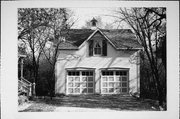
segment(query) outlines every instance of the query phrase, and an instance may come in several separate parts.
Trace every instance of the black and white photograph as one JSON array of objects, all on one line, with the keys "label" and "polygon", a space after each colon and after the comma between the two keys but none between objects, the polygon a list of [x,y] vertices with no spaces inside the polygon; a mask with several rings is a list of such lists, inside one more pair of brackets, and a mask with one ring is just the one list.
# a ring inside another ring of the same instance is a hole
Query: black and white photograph
[{"label": "black and white photograph", "polygon": [[[70,111],[80,110],[84,111],[88,110],[97,111],[105,109],[108,111],[133,110],[166,110],[166,8],[147,8],[117,8],[116,10],[105,8],[76,8],[73,10],[65,8],[18,8],[18,50],[19,58],[18,93],[18,100],[19,106],[30,98],[33,99],[31,106],[21,111],[59,111],[63,110]],[[78,12],[80,14],[74,14]],[[80,24],[81,22],[85,24]]]},{"label": "black and white photograph", "polygon": [[[130,113],[123,116],[129,115],[129,118],[133,118],[132,112],[139,114],[142,113],[142,119],[145,112],[147,118],[158,118],[165,117],[172,109],[171,105],[175,104],[179,107],[179,97],[174,96],[174,101],[171,100],[173,95],[169,92],[175,90],[179,83],[178,76],[173,74],[176,70],[168,67],[174,66],[176,60],[174,57],[174,62],[168,54],[174,55],[170,50],[173,50],[173,45],[178,40],[170,39],[169,31],[171,24],[168,16],[169,10],[168,5],[154,6],[149,5],[141,6],[133,6],[117,5],[107,6],[95,5],[93,8],[93,2],[89,8],[86,2],[84,7],[81,5],[60,5],[38,6],[32,7],[25,4],[20,5],[17,3],[15,8],[13,20],[13,37],[9,33],[6,38],[11,37],[12,39],[2,39],[2,43],[7,44],[13,39],[12,48],[17,51],[13,53],[10,46],[6,46],[6,51],[11,49],[10,53],[15,59],[13,65],[9,64],[14,70],[11,76],[16,76],[11,84],[13,88],[13,95],[10,100],[13,100],[16,109],[14,112],[15,118],[25,118],[22,115],[32,116],[32,112],[36,112],[37,116],[41,111],[44,115],[55,112],[56,115],[68,112],[75,113],[86,112],[90,113],[95,112],[101,114],[106,112],[120,114],[126,112]],[[5,104],[9,100],[1,100],[2,105]],[[4,99],[11,95],[6,93],[1,90],[5,94]],[[176,108],[174,112],[177,113],[179,108]],[[9,76],[10,74],[5,73],[5,76]],[[171,60],[172,66],[168,64]],[[163,112],[165,115],[158,115]],[[10,15],[5,14],[6,18]],[[4,85],[2,76],[2,85]],[[173,116],[177,118],[177,114]],[[175,33],[177,39],[176,29]],[[97,116],[95,114],[92,118]],[[172,75],[177,77],[171,77]],[[135,117],[141,117],[136,115]]]}]

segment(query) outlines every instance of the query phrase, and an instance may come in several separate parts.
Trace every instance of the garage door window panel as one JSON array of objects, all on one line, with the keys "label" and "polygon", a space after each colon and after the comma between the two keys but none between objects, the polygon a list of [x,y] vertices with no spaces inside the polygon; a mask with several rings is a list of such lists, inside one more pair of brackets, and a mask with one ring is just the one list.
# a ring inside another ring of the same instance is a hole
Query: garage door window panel
[{"label": "garage door window panel", "polygon": [[108,85],[107,86],[108,83],[107,82],[103,82],[103,87],[107,87]]},{"label": "garage door window panel", "polygon": [[83,82],[82,85],[82,87],[87,87],[87,83],[85,82]]},{"label": "garage door window panel", "polygon": [[69,77],[69,81],[73,82],[71,81],[73,81],[73,77]]},{"label": "garage door window panel", "polygon": [[127,77],[124,77],[123,75],[122,80],[123,81],[127,81]]},{"label": "garage door window panel", "polygon": [[122,92],[125,93],[127,92],[127,88],[122,88]]},{"label": "garage door window panel", "polygon": [[88,88],[88,93],[93,93],[93,88]]},{"label": "garage door window panel", "polygon": [[71,82],[69,82],[68,85],[69,87],[73,87],[73,83]]},{"label": "garage door window panel", "polygon": [[122,82],[122,87],[127,87],[127,82]]},{"label": "garage door window panel", "polygon": [[82,93],[87,93],[87,88],[82,88]]},{"label": "garage door window panel", "polygon": [[80,93],[80,88],[75,88],[75,93]]},{"label": "garage door window panel", "polygon": [[108,78],[107,77],[103,77],[103,81],[108,81]]},{"label": "garage door window panel", "polygon": [[80,87],[80,83],[75,83],[75,87]]},{"label": "garage door window panel", "polygon": [[93,87],[93,83],[88,83],[88,87]]},{"label": "garage door window panel", "polygon": [[109,77],[109,81],[114,81],[114,77]]},{"label": "garage door window panel", "polygon": [[103,88],[102,92],[104,93],[108,93],[108,88]]},{"label": "garage door window panel", "polygon": [[116,81],[121,81],[121,77],[117,76],[119,77],[116,77]]},{"label": "garage door window panel", "polygon": [[87,77],[82,77],[82,81],[87,81]]},{"label": "garage door window panel", "polygon": [[88,77],[88,81],[92,82],[93,81],[93,77]]},{"label": "garage door window panel", "polygon": [[79,82],[80,81],[80,77],[75,77],[75,81]]},{"label": "garage door window panel", "polygon": [[109,88],[109,93],[113,93],[114,92],[114,88]]}]

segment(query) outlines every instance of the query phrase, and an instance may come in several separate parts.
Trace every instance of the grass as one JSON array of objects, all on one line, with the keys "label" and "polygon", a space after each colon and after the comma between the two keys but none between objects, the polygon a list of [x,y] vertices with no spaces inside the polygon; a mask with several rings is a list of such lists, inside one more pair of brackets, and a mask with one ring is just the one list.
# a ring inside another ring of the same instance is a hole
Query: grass
[{"label": "grass", "polygon": [[117,111],[157,111],[156,106],[156,102],[152,100],[143,100],[134,98],[130,96],[124,95],[111,95],[107,96],[93,95],[81,95],[79,96],[72,96],[56,97],[51,100],[50,98],[41,99],[37,99],[33,101],[32,100],[32,105],[21,111],[26,112],[51,112],[56,110],[57,108],[66,107],[82,108],[87,109],[101,109],[99,110],[107,109]]}]

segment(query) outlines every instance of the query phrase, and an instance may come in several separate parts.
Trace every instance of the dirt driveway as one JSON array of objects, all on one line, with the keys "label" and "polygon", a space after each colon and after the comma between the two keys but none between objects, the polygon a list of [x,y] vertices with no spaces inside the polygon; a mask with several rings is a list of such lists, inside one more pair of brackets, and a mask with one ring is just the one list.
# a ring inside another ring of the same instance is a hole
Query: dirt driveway
[{"label": "dirt driveway", "polygon": [[40,111],[47,112],[57,111],[70,112],[82,112],[87,111],[85,112],[98,111],[143,111],[154,111],[158,110],[156,108],[155,101],[151,100],[143,100],[137,99],[127,95],[112,95],[108,96],[92,95],[81,95],[79,96],[72,96],[56,97],[51,100],[50,98],[42,99],[37,99],[33,101],[30,101],[29,106],[28,106],[24,109],[19,110],[19,112],[42,112]]}]

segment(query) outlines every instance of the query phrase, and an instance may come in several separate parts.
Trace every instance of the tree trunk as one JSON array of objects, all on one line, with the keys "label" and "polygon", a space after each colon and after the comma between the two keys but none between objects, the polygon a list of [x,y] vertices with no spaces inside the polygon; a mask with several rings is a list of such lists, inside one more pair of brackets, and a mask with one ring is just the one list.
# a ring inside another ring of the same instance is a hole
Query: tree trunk
[{"label": "tree trunk", "polygon": [[54,90],[55,85],[54,87],[55,83],[55,72],[53,71],[55,71],[53,67],[52,74],[52,78],[50,84],[51,82],[50,87],[51,85],[50,90],[50,96],[52,101],[52,97],[54,96],[54,92],[55,88]]},{"label": "tree trunk", "polygon": [[[33,77],[34,75],[33,79],[33,83],[37,84],[38,79],[39,75],[38,77],[39,73],[38,70],[39,72],[39,66],[36,61],[36,59],[33,51]],[[36,89],[38,88],[35,88],[35,94],[34,95],[38,94],[36,92],[38,91]]]},{"label": "tree trunk", "polygon": [[156,87],[155,85],[156,89],[158,98],[159,106],[161,108],[163,108],[164,97],[163,92],[163,87],[161,86],[160,79],[158,72],[157,68],[156,70],[157,67],[151,65],[154,79],[155,83]]},{"label": "tree trunk", "polygon": [[157,85],[157,89],[158,95],[159,106],[163,107],[163,103],[164,99],[163,90],[162,92],[163,89],[161,85],[159,76],[156,72],[155,77],[156,79],[155,80]]},{"label": "tree trunk", "polygon": [[151,67],[152,73],[154,80],[156,86],[155,86],[158,96],[159,106],[161,106],[162,108],[163,104],[163,94],[162,87],[160,81],[159,75],[158,68],[155,62],[152,60],[151,59],[148,53],[149,53],[146,49],[146,53],[148,57],[149,62]]}]

